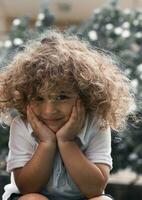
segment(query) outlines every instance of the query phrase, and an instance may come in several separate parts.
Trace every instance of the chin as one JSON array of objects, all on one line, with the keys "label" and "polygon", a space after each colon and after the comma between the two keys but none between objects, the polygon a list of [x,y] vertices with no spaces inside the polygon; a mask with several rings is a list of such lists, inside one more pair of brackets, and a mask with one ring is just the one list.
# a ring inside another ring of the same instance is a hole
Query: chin
[{"label": "chin", "polygon": [[61,121],[57,123],[53,122],[48,122],[47,125],[55,134],[61,127],[63,127],[66,122],[67,121]]},{"label": "chin", "polygon": [[47,126],[55,133],[63,126]]}]

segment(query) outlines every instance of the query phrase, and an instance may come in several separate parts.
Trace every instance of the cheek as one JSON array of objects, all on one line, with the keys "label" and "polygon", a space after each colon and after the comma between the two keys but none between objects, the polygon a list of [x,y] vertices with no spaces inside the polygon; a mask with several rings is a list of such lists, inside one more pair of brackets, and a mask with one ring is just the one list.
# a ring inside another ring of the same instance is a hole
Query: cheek
[{"label": "cheek", "polygon": [[75,106],[75,101],[74,101],[70,102],[70,103],[63,106],[62,109],[63,112],[66,117],[69,117],[72,111],[74,104]]},{"label": "cheek", "polygon": [[40,112],[40,107],[33,103],[32,105],[31,103],[31,107],[33,111],[35,114],[39,114]]}]

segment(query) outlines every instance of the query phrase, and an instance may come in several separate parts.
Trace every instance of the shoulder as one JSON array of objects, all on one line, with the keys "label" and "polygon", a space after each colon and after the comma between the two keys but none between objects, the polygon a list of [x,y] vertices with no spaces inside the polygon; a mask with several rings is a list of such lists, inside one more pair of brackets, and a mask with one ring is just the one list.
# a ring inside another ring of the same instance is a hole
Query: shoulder
[{"label": "shoulder", "polygon": [[109,125],[106,125],[105,127],[103,120],[102,121],[101,117],[95,115],[95,114],[92,113],[88,115],[86,119],[86,132],[85,130],[86,134],[85,133],[87,139],[88,137],[88,143],[89,141],[88,146],[92,140],[93,144],[94,142],[94,141],[98,143],[105,143],[105,142],[109,144],[111,143],[111,130]]},{"label": "shoulder", "polygon": [[92,133],[89,135],[91,135],[90,137],[90,141],[89,146],[91,143],[94,147],[94,144],[97,148],[104,149],[109,149],[110,152],[111,148],[111,129],[109,125],[104,125],[104,123],[102,119],[100,119],[102,118],[97,116],[91,115],[89,117],[90,120],[89,125],[90,125],[88,131],[88,132]]},{"label": "shoulder", "polygon": [[10,128],[10,137],[14,137],[16,138],[21,137],[25,139],[30,141],[33,140],[32,135],[31,137],[32,129],[30,125],[27,121],[28,120],[24,119],[19,115],[15,117],[12,121]]},{"label": "shoulder", "polygon": [[111,132],[110,127],[109,125],[105,123],[103,119],[99,116],[94,114],[95,113],[90,113],[88,116],[88,125],[89,129],[90,129],[94,130],[96,134],[105,133],[109,133]]},{"label": "shoulder", "polygon": [[79,138],[81,142],[84,146],[85,147],[87,147],[90,143],[93,140],[91,139],[100,140],[100,138],[104,139],[106,138],[110,140],[110,127],[102,128],[101,118],[100,118],[94,114],[92,113],[88,113],[86,116],[86,117],[85,121],[84,126],[80,132],[77,137]]},{"label": "shoulder", "polygon": [[17,125],[26,126],[26,120],[24,120],[20,115],[16,115],[18,116],[14,117],[11,123],[11,126]]},{"label": "shoulder", "polygon": [[90,138],[87,148],[85,152],[85,154],[89,160],[90,160],[94,163],[103,163],[109,165],[111,169],[112,167],[111,149],[111,130],[109,126],[102,126],[103,122],[100,117],[93,116],[89,116],[90,121],[88,122],[89,124],[88,132],[90,132]]}]

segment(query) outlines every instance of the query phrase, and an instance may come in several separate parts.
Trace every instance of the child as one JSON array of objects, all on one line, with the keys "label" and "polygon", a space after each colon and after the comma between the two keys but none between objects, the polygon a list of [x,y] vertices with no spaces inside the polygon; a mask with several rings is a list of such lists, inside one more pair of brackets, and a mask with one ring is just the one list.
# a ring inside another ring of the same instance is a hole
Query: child
[{"label": "child", "polygon": [[91,49],[85,42],[81,41],[74,36],[70,36],[53,30],[46,33],[40,38],[28,44],[23,51],[17,54],[10,65],[1,73],[1,105],[1,112],[15,109],[19,114],[13,119],[10,130],[9,153],[7,163],[7,168],[11,173],[11,184],[5,186],[5,192],[3,196],[3,200],[47,200],[79,200],[83,199],[104,200],[112,199],[104,194],[104,190],[108,181],[110,169],[112,168],[111,151],[111,137],[110,128],[117,130],[123,126],[133,101],[133,97],[130,91],[129,81],[117,67],[113,60],[101,50]]}]

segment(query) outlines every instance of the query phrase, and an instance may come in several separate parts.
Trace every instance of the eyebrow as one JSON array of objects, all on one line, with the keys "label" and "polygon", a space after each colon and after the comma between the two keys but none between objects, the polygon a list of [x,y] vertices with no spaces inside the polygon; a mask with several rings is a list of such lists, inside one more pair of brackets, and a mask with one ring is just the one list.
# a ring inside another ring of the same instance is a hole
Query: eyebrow
[{"label": "eyebrow", "polygon": [[66,93],[68,91],[60,91],[60,93]]},{"label": "eyebrow", "polygon": [[70,93],[71,94],[73,92],[67,91],[62,91],[59,93],[64,94],[69,94]]},{"label": "eyebrow", "polygon": [[74,92],[68,91],[60,91],[61,94],[72,94]]},{"label": "eyebrow", "polygon": [[[49,95],[56,95],[63,94],[70,95],[74,94],[74,92],[69,90],[60,90],[62,91],[49,92]],[[45,96],[46,96],[46,95],[45,94]]]}]

